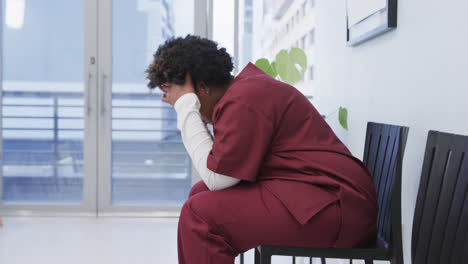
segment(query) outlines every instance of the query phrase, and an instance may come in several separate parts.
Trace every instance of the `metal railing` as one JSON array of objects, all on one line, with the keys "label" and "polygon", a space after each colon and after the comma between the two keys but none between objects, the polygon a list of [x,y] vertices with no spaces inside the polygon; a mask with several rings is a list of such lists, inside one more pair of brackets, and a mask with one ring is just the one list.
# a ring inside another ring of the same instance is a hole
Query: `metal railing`
[{"label": "metal railing", "polygon": [[[84,113],[83,94],[74,92],[39,92],[17,91],[3,91],[2,114],[3,126],[3,174],[9,176],[16,176],[21,177],[21,167],[27,170],[28,166],[32,169],[43,166],[52,166],[52,175],[48,174],[39,176],[50,176],[56,178],[62,176],[60,167],[72,166],[75,173],[82,176],[83,170],[83,135]],[[114,110],[121,109],[131,111],[135,109],[152,111],[156,110],[163,111],[160,117],[133,117],[112,115],[112,123],[128,120],[146,121],[150,123],[155,123],[156,128],[140,127],[123,127],[111,130],[114,132],[126,132],[127,137],[123,138],[118,135],[113,136],[112,147],[112,160],[113,171],[128,171],[130,175],[144,174],[150,177],[152,169],[155,174],[167,172],[167,176],[176,173],[186,173],[186,178],[191,179],[191,165],[190,160],[184,149],[176,123],[175,115],[171,113],[172,108],[158,105],[160,96],[156,94],[139,94],[115,93],[111,96],[116,100],[122,99],[135,101],[135,105],[113,105]],[[140,102],[150,100],[155,101],[155,105],[139,105]],[[17,172],[5,171],[5,167],[17,167]],[[73,120],[74,126],[65,125],[61,122]],[[128,138],[134,132],[140,133],[138,138]],[[16,99],[21,98],[22,102],[12,102],[11,98]],[[63,134],[65,132],[75,133],[70,135]],[[66,101],[62,99],[79,99]],[[142,133],[148,137],[141,137]]]}]

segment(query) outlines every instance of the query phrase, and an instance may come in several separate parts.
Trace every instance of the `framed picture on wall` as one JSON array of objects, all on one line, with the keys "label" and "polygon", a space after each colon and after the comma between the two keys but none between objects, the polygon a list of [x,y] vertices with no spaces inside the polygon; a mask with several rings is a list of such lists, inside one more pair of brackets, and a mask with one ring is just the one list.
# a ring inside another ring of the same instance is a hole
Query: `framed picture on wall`
[{"label": "framed picture on wall", "polygon": [[356,46],[368,40],[376,37],[397,27],[397,0],[347,0],[347,46]]}]

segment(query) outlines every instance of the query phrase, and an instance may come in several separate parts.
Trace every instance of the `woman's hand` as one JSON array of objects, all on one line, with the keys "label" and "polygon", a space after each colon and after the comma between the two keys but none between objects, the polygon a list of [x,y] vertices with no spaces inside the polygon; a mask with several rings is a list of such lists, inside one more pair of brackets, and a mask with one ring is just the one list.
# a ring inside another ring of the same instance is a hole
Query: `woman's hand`
[{"label": "woman's hand", "polygon": [[195,93],[195,91],[190,74],[188,72],[186,75],[185,82],[183,85],[179,85],[174,83],[167,83],[163,84],[159,87],[164,93],[162,97],[162,101],[174,106],[175,102],[183,95],[189,93]]}]

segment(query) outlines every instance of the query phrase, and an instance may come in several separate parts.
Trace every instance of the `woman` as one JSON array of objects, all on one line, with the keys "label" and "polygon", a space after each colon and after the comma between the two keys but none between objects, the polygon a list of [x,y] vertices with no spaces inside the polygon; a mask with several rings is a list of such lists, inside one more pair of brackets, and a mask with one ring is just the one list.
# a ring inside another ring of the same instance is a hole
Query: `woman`
[{"label": "woman", "polygon": [[[172,39],[161,45],[154,56],[154,60],[147,70],[150,88],[158,87],[164,92],[162,101],[173,105],[177,113],[177,126],[181,131],[183,142],[202,180],[192,188],[189,199],[183,206],[179,220],[178,241],[179,263],[234,263],[234,258],[240,253],[260,245],[277,245],[323,247],[354,247],[365,246],[375,241],[377,204],[373,182],[365,166],[349,152],[336,136],[310,102],[293,87],[270,77],[253,64],[248,64],[237,77],[233,78],[230,74],[233,68],[231,58],[224,48],[219,48],[215,42],[195,36],[188,37]],[[205,123],[212,123],[215,137],[214,141],[206,128]]]}]

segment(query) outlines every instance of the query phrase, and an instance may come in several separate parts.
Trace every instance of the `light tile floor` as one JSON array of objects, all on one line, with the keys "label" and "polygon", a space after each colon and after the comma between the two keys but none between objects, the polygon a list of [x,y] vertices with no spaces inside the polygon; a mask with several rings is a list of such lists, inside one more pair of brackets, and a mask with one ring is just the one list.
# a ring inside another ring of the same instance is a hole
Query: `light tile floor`
[{"label": "light tile floor", "polygon": [[3,217],[4,226],[0,228],[0,264],[122,264],[177,263],[177,219],[122,218],[17,218]]},{"label": "light tile floor", "polygon": [[[177,264],[177,218],[97,218],[41,217],[3,217],[4,226],[0,228],[0,264]],[[291,257],[274,256],[271,264],[291,264]],[[245,264],[253,264],[253,251],[251,250],[245,254]],[[296,260],[296,264],[308,264],[309,260],[305,258]],[[349,263],[346,261],[330,260],[326,263]],[[317,258],[313,263],[319,263]],[[354,263],[363,263],[359,260]],[[235,263],[240,263],[238,258]]]}]

